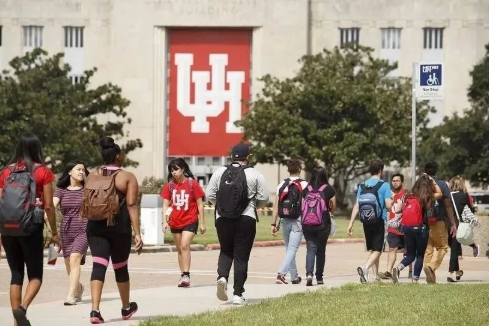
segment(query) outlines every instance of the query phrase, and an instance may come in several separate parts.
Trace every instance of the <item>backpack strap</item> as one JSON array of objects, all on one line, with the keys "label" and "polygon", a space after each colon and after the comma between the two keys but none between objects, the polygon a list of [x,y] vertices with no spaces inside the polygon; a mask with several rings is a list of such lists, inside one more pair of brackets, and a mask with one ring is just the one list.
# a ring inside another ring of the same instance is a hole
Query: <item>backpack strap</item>
[{"label": "backpack strap", "polygon": [[285,189],[289,185],[290,181],[290,178],[286,178],[285,180],[284,178],[283,184],[279,190],[278,193],[279,199],[281,199],[281,195],[282,195]]},{"label": "backpack strap", "polygon": [[379,180],[375,186],[372,188],[377,192],[378,192],[380,188],[381,188],[384,183],[382,180]]}]

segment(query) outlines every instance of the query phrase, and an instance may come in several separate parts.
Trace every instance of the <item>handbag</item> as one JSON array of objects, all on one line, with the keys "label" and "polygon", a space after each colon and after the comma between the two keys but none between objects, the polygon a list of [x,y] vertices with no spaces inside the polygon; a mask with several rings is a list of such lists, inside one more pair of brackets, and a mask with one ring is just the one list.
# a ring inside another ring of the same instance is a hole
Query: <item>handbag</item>
[{"label": "handbag", "polygon": [[[470,245],[474,243],[474,234],[473,229],[470,223],[465,222],[463,219],[461,219],[457,209],[453,195],[453,192],[451,192],[451,197],[454,209],[456,213],[459,224],[457,231],[456,238],[459,243],[465,245]],[[464,209],[465,211],[465,206]]]},{"label": "handbag", "polygon": [[468,205],[465,205],[461,217],[463,221],[470,224],[473,228],[479,226],[479,221],[477,217],[472,211]]}]

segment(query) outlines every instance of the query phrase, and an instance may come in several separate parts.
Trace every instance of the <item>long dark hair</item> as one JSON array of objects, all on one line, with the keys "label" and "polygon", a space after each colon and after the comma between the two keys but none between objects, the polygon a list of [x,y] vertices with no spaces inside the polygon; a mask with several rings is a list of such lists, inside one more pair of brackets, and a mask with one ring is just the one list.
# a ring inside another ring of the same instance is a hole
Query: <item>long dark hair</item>
[{"label": "long dark hair", "polygon": [[100,140],[100,147],[102,148],[101,153],[104,164],[112,164],[115,162],[117,154],[121,154],[121,150],[120,146],[116,144],[113,138],[109,137],[105,137]]},{"label": "long dark hair", "polygon": [[423,208],[428,209],[434,203],[433,182],[427,175],[421,175],[415,183],[412,188],[408,196],[412,196],[418,199],[422,205]]},{"label": "long dark hair", "polygon": [[[84,162],[77,160],[73,160],[75,161],[71,161],[66,165],[62,175],[58,180],[57,185],[58,188],[61,188],[66,189],[70,184],[70,177],[69,172],[76,166],[80,164],[84,166],[85,174],[85,178],[89,173]],[[84,181],[82,181],[82,185],[84,186]]]},{"label": "long dark hair", "polygon": [[32,171],[34,163],[36,163],[44,165],[43,152],[41,143],[38,137],[32,133],[24,133],[17,144],[14,154],[9,165],[13,163],[18,163],[23,162],[28,170]]},{"label": "long dark hair", "polygon": [[328,177],[327,172],[325,168],[320,166],[317,166],[312,170],[310,178],[309,183],[313,189],[317,189],[321,187],[322,185],[327,184],[328,184]]},{"label": "long dark hair", "polygon": [[168,167],[168,182],[174,181],[173,180],[172,171],[178,170],[179,168],[183,169],[183,173],[185,177],[195,179],[195,178],[188,165],[184,159],[180,157],[173,159],[169,162]]}]

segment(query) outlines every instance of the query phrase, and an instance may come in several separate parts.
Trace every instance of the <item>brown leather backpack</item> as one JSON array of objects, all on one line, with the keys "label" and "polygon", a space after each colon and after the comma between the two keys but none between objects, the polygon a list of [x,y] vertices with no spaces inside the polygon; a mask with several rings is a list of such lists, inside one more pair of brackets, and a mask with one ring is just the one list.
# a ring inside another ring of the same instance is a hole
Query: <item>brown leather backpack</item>
[{"label": "brown leather backpack", "polygon": [[85,182],[81,213],[81,217],[93,221],[100,221],[107,220],[107,225],[112,227],[115,223],[114,220],[115,216],[119,214],[122,203],[119,202],[119,197],[116,190],[115,183],[115,176],[122,170],[117,170],[111,175],[104,175],[108,170],[103,167],[101,171],[97,170],[90,173]]}]

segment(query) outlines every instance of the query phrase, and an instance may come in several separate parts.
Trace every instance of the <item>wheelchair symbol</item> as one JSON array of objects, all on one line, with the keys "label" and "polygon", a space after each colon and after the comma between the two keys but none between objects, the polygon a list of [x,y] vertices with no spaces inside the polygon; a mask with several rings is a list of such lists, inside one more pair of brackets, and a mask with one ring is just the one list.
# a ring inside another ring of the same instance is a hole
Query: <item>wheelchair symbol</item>
[{"label": "wheelchair symbol", "polygon": [[437,77],[436,78],[436,73],[431,74],[433,75],[429,75],[429,78],[427,80],[427,85],[431,86],[434,85],[439,85],[439,81]]}]

